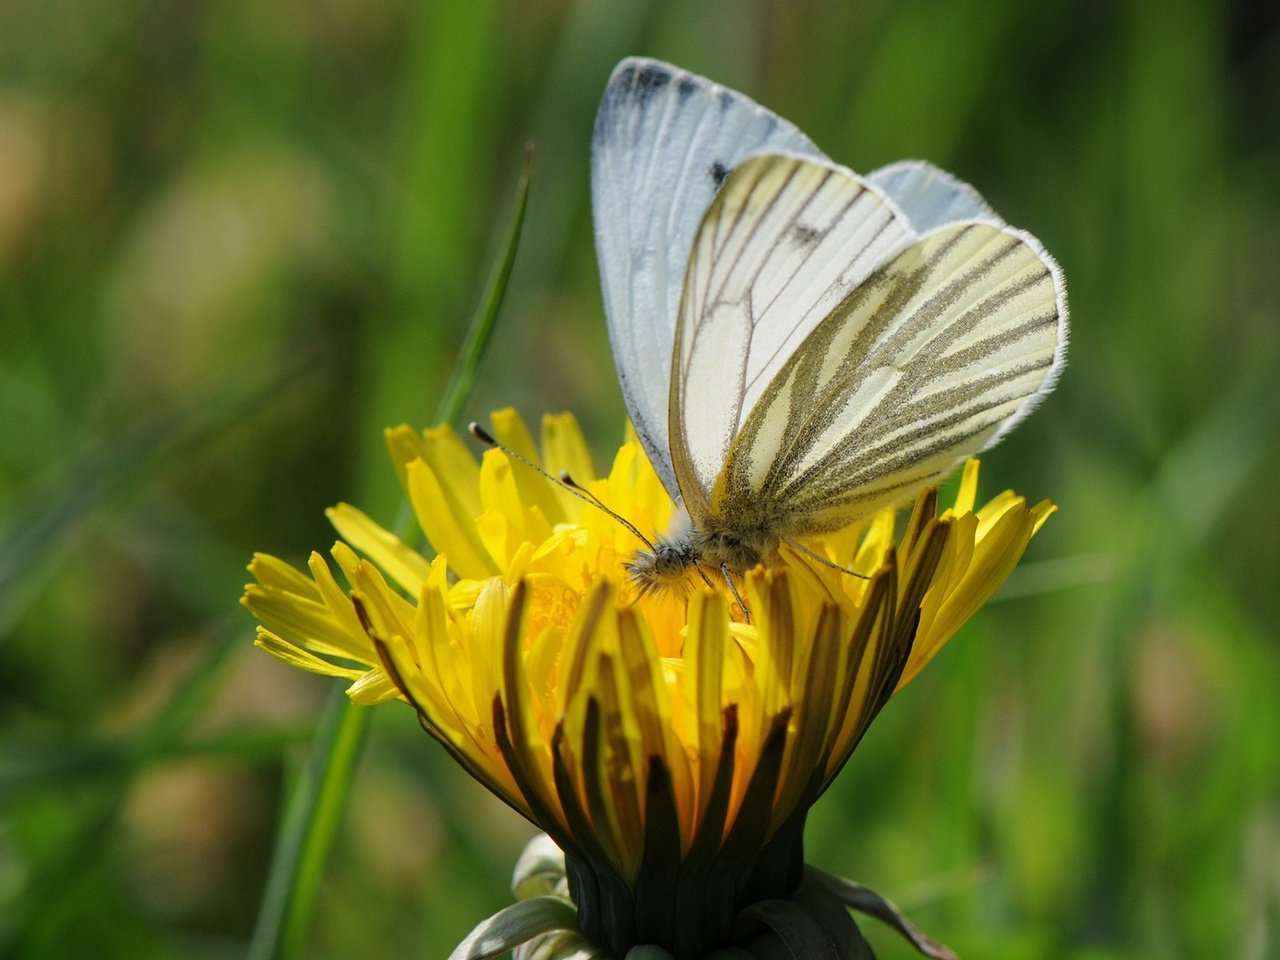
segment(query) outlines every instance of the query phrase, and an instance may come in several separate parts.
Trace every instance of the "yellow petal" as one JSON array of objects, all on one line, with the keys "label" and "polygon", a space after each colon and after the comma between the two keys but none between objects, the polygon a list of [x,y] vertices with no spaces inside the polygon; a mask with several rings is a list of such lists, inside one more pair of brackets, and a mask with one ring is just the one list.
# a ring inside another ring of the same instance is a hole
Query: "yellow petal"
[{"label": "yellow petal", "polygon": [[313,582],[291,565],[271,555],[259,553],[255,553],[248,569],[262,587],[280,590],[318,600],[319,595]]},{"label": "yellow petal", "polygon": [[340,535],[352,546],[378,565],[403,589],[413,595],[420,590],[429,570],[429,563],[422,555],[408,546],[402,539],[375,522],[364,513],[351,505],[343,503],[327,510],[326,515]]},{"label": "yellow petal", "polygon": [[418,460],[408,465],[407,474],[410,499],[419,525],[435,550],[447,556],[451,567],[461,576],[476,579],[497,575],[501,571],[486,551],[475,528],[474,515],[469,515],[456,497],[450,495],[425,461]]},{"label": "yellow petal", "polygon": [[425,449],[421,435],[406,424],[401,424],[384,430],[384,438],[398,479],[402,489],[408,492],[407,465],[415,460],[424,458]]},{"label": "yellow petal", "polygon": [[[515,463],[513,467],[513,478],[523,507],[536,507],[551,524],[568,521],[568,516],[561,507],[558,497],[558,484],[526,465]],[[533,463],[541,466],[541,462],[527,427],[514,410],[509,408],[492,414],[491,421],[495,438]]]},{"label": "yellow petal", "polygon": [[292,666],[318,674],[357,679],[364,675],[366,671],[341,667],[318,657],[285,640],[270,631],[260,627],[256,636],[255,645]]},{"label": "yellow petal", "polygon": [[469,517],[477,516],[481,509],[479,494],[479,466],[471,451],[461,437],[448,425],[423,430],[422,458],[449,492],[460,514]]}]

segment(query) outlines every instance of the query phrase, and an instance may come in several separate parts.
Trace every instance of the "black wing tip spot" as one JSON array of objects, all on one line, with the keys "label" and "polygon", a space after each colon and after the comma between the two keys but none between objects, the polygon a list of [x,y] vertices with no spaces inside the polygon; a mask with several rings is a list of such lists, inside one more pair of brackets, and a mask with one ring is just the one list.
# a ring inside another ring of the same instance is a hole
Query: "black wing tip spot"
[{"label": "black wing tip spot", "polygon": [[667,85],[672,79],[672,75],[669,70],[654,63],[637,64],[630,70],[629,85],[635,96],[642,104],[646,102]]},{"label": "black wing tip spot", "polygon": [[603,146],[619,135],[620,118],[625,117],[626,105],[633,102],[643,107],[674,78],[671,70],[664,65],[654,62],[630,62],[618,70],[606,88],[593,131],[592,141],[594,146]]},{"label": "black wing tip spot", "polygon": [[717,160],[712,163],[709,169],[709,172],[714,181],[717,190],[721,187],[731,171],[725,164]]},{"label": "black wing tip spot", "polygon": [[686,75],[679,78],[677,82],[677,93],[682,103],[688,100],[699,88],[699,84],[691,77]]}]

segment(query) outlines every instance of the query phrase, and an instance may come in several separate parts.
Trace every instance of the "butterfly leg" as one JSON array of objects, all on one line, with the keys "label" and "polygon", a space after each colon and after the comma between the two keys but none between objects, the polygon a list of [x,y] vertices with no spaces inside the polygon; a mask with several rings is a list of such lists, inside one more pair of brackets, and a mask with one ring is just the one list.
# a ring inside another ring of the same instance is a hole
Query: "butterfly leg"
[{"label": "butterfly leg", "polygon": [[720,566],[720,571],[730,591],[738,604],[743,616],[745,623],[750,624],[751,620],[749,611],[735,584],[730,571],[727,565],[722,563]]},{"label": "butterfly leg", "polygon": [[793,549],[828,567],[857,578],[869,581],[869,576],[835,563],[817,553],[803,544],[785,537],[783,541]]}]

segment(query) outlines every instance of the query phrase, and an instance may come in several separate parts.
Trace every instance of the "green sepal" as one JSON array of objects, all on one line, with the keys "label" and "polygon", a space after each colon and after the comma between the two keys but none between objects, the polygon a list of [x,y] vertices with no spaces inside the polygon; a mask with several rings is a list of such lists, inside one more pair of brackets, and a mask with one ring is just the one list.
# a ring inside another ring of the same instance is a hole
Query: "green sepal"
[{"label": "green sepal", "polygon": [[528,900],[540,896],[558,896],[568,899],[565,858],[563,852],[547,834],[539,834],[530,841],[522,852],[514,869],[511,890],[518,900]]},{"label": "green sepal", "polygon": [[[806,877],[799,888],[789,897],[759,902],[743,910],[738,919],[739,947],[713,953],[704,960],[728,960],[739,957],[762,960],[875,960],[842,902],[824,886]],[[752,936],[752,928],[762,931]]]},{"label": "green sepal", "polygon": [[956,954],[945,946],[932,939],[907,918],[897,906],[879,894],[858,883],[826,873],[811,866],[806,866],[806,880],[824,888],[848,907],[875,918],[897,931],[923,955],[931,960],[959,960]]},{"label": "green sepal", "polygon": [[623,960],[674,960],[674,956],[668,951],[657,945],[648,944],[635,946],[627,952]]},{"label": "green sepal", "polygon": [[518,902],[501,910],[479,924],[450,955],[449,960],[487,960],[501,955],[539,936],[558,931],[577,931],[577,911],[568,901],[556,896],[541,896]]},{"label": "green sepal", "polygon": [[512,960],[614,960],[607,952],[590,943],[577,932],[562,931],[541,936],[518,947],[513,951]]},{"label": "green sepal", "polygon": [[758,922],[769,928],[776,936],[788,955],[796,960],[811,958],[815,960],[845,960],[831,934],[822,925],[810,910],[799,904],[788,900],[777,899],[756,902],[744,910],[740,916],[744,919]]}]

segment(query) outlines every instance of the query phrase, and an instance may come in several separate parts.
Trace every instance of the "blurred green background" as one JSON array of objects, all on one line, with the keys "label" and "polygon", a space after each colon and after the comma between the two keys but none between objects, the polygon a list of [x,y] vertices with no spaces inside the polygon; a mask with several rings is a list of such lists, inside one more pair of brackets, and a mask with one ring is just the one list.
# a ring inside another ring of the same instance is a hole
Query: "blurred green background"
[{"label": "blurred green background", "polygon": [[[1280,30],[1280,7],[1195,0],[758,2],[278,0],[8,0],[0,15],[0,957],[243,957],[260,903],[279,814],[332,684],[285,668],[251,647],[252,623],[236,604],[252,550],[298,559],[333,542],[322,508],[349,499],[390,524],[399,500],[380,430],[402,420],[425,426],[440,395],[511,205],[523,142],[538,144],[527,226],[508,300],[466,416],[513,403],[530,419],[547,410],[575,410],[603,462],[620,438],[623,414],[604,331],[589,218],[587,137],[611,66],[629,52],[661,56],[742,90],[794,121],[834,158],[864,170],[904,157],[926,157],[974,183],[1009,221],[1033,230],[1065,267],[1074,318],[1068,369],[1055,395],[984,461],[985,493],[1009,486],[1062,505],[1005,591],[883,715],[809,827],[811,860],[876,887],[968,958],[1280,958],[1280,501]],[[307,943],[309,957],[443,957],[479,919],[508,902],[507,877],[529,828],[472,784],[397,705],[377,710]],[[866,923],[882,959],[912,955],[891,935]]]}]

